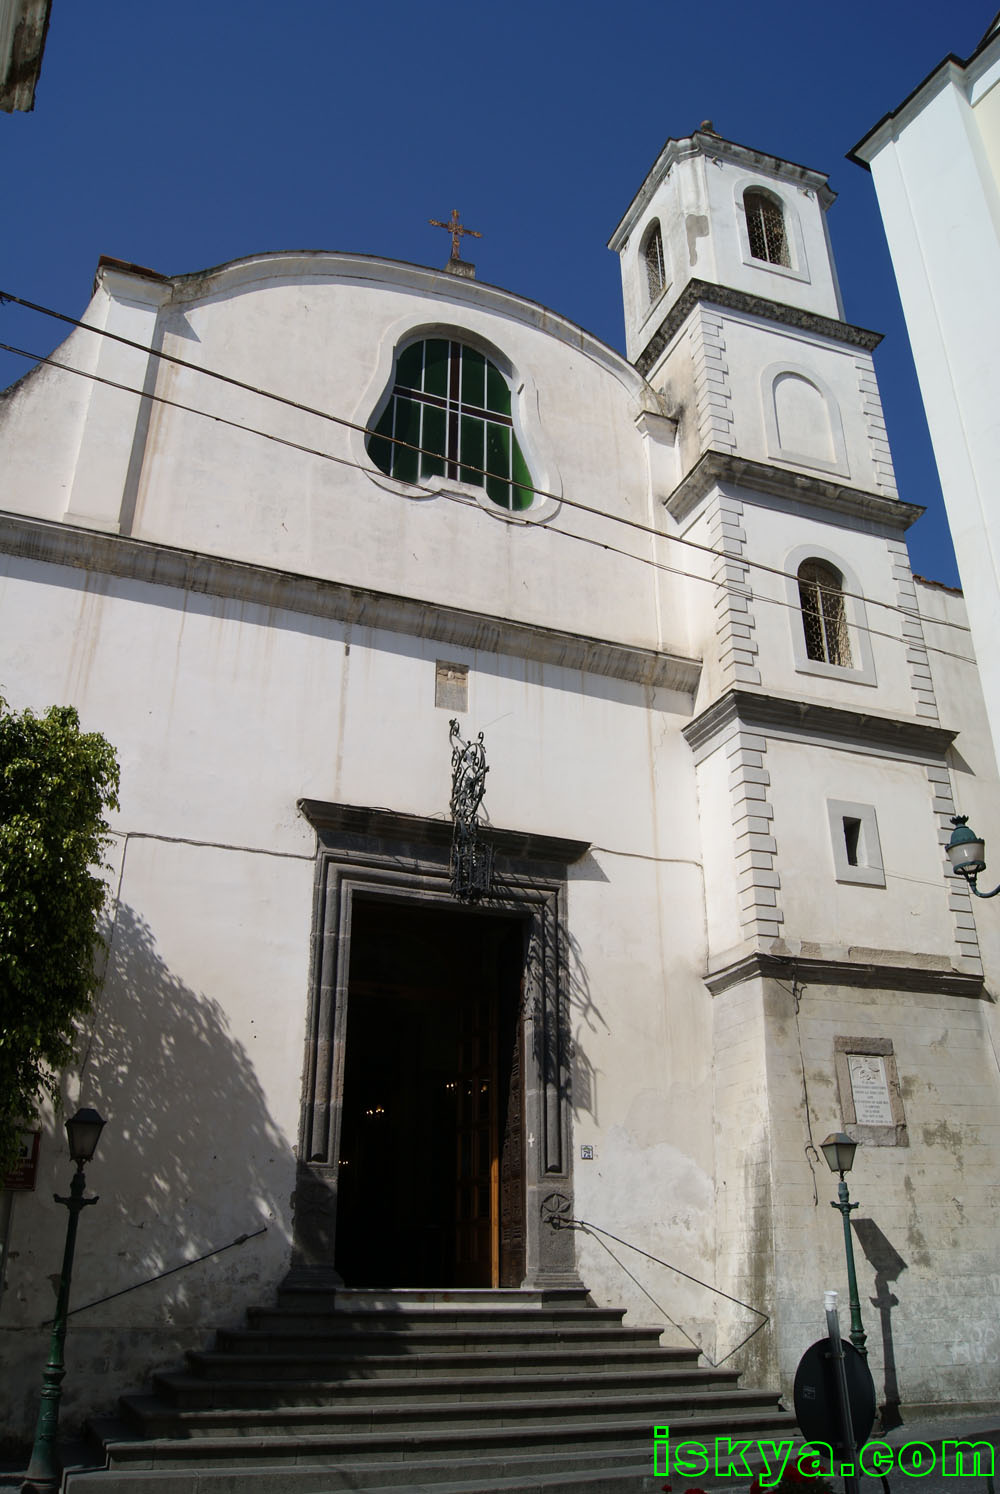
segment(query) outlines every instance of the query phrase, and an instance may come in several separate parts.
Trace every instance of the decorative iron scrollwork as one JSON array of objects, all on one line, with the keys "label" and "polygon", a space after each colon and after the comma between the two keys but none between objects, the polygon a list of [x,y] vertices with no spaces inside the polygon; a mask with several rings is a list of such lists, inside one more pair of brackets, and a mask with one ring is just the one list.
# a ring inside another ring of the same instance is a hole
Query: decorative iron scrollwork
[{"label": "decorative iron scrollwork", "polygon": [[485,778],[488,771],[482,731],[475,742],[462,740],[457,718],[450,721],[450,739],[452,747],[452,790],[450,806],[454,826],[453,831],[450,866],[451,889],[454,896],[464,901],[477,901],[491,894],[494,852],[489,844],[480,839],[478,812],[485,793]]}]

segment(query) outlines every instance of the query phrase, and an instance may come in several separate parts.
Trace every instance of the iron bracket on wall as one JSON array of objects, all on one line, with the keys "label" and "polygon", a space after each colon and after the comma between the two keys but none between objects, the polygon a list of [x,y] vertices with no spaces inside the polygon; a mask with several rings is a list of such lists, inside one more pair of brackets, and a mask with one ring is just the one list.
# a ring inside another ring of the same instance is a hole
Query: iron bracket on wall
[{"label": "iron bracket on wall", "polygon": [[492,846],[480,838],[479,810],[484,796],[486,775],[489,770],[485,757],[482,731],[475,742],[462,740],[458,719],[451,719],[450,724],[450,740],[452,748],[452,789],[450,807],[453,823],[453,831],[449,872],[452,894],[460,900],[474,902],[490,896],[492,890],[494,851]]}]

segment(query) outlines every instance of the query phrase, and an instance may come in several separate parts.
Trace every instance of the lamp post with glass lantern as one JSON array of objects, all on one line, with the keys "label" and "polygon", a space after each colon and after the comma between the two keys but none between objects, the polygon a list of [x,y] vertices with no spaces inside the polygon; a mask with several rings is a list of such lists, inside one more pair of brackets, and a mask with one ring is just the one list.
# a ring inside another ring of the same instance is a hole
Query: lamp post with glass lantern
[{"label": "lamp post with glass lantern", "polygon": [[58,1423],[62,1381],[65,1375],[64,1350],[72,1269],[79,1215],[84,1208],[98,1202],[98,1197],[88,1198],[83,1197],[86,1184],[84,1168],[93,1158],[105,1122],[94,1108],[81,1108],[66,1123],[70,1155],[76,1166],[69,1197],[53,1195],[55,1200],[68,1208],[67,1230],[48,1360],[43,1375],[41,1402],[30,1463],[21,1486],[22,1494],[59,1490],[62,1472],[58,1449]]},{"label": "lamp post with glass lantern", "polygon": [[863,1328],[857,1282],[850,1219],[850,1212],[860,1206],[857,1202],[850,1202],[848,1188],[843,1175],[853,1167],[857,1143],[844,1133],[832,1133],[820,1146],[832,1172],[839,1172],[838,1201],[831,1201],[831,1206],[841,1211],[843,1221],[848,1277],[851,1326],[849,1337],[855,1348],[867,1358],[866,1334]]}]

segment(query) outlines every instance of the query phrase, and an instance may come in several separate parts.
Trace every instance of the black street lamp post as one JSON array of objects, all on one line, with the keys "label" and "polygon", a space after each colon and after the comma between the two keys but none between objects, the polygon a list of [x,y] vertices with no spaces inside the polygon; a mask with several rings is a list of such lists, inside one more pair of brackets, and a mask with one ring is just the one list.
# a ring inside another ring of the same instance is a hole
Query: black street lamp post
[{"label": "black street lamp post", "polygon": [[62,1469],[58,1447],[58,1424],[62,1382],[65,1374],[64,1350],[72,1269],[79,1215],[84,1208],[97,1203],[98,1197],[84,1198],[85,1181],[84,1166],[92,1160],[105,1122],[95,1110],[82,1107],[66,1124],[71,1158],[76,1164],[69,1197],[53,1195],[55,1200],[68,1208],[67,1228],[55,1315],[51,1335],[48,1361],[44,1370],[41,1402],[30,1463],[21,1486],[22,1494],[40,1494],[44,1491],[57,1491],[61,1485]]},{"label": "black street lamp post", "polygon": [[855,1141],[844,1133],[832,1133],[820,1146],[832,1172],[839,1172],[838,1201],[831,1201],[831,1206],[840,1211],[843,1221],[848,1278],[851,1321],[850,1339],[855,1348],[867,1358],[866,1337],[861,1316],[850,1220],[850,1212],[860,1206],[857,1202],[850,1202],[848,1188],[843,1174],[851,1170],[857,1145]]}]

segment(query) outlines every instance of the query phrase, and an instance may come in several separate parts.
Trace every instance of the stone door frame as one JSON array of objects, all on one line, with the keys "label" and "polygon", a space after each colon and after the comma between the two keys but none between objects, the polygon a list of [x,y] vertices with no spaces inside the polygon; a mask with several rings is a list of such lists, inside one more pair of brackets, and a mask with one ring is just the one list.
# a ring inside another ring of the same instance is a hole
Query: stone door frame
[{"label": "stone door frame", "polygon": [[[337,1173],[346,1051],[352,905],[355,896],[441,908],[456,906],[448,886],[451,822],[303,799],[298,807],[318,833],[307,1032],[294,1216],[293,1271],[338,1281],[333,1267],[336,1233]],[[524,1121],[525,1287],[579,1286],[572,1231],[551,1228],[552,1215],[572,1215],[570,1020],[565,931],[566,867],[589,851],[588,843],[489,828],[486,832],[495,849],[495,895],[476,906],[478,912],[520,917],[528,926],[528,949],[522,1005]]]}]

